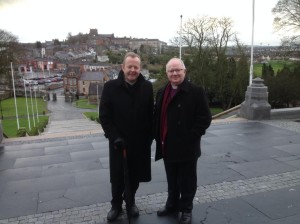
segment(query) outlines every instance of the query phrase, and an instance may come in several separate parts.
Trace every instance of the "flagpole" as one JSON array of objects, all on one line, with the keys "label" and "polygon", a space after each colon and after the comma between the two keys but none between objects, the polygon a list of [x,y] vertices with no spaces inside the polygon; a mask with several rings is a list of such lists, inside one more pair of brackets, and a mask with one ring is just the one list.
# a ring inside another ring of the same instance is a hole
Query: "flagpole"
[{"label": "flagpole", "polygon": [[28,119],[29,129],[31,132],[31,124],[30,119],[28,106],[27,93],[26,88],[25,79],[23,80],[24,84],[25,97],[26,103],[27,113]]},{"label": "flagpole", "polygon": [[35,96],[36,110],[37,123],[38,121],[39,123],[39,118],[38,115],[39,117],[38,110],[37,102],[36,95],[36,90],[34,90]]},{"label": "flagpole", "polygon": [[20,129],[19,121],[18,112],[17,105],[16,96],[15,87],[14,80],[14,76],[12,62],[10,62],[11,66],[12,80],[13,88],[14,96],[15,108],[16,112],[17,128]]},{"label": "flagpole", "polygon": [[33,102],[32,97],[31,84],[30,86],[30,94],[31,100],[32,114],[34,127],[36,127],[34,115]]},{"label": "flagpole", "polygon": [[180,42],[179,45],[180,43],[179,50],[179,57],[181,60],[182,56],[182,15],[180,15],[181,20],[180,27]]},{"label": "flagpole", "polygon": [[252,33],[251,48],[251,55],[250,66],[250,70],[249,85],[253,84],[252,83],[253,75],[253,49],[254,33],[254,29],[255,13],[255,0],[252,0],[252,27]]}]

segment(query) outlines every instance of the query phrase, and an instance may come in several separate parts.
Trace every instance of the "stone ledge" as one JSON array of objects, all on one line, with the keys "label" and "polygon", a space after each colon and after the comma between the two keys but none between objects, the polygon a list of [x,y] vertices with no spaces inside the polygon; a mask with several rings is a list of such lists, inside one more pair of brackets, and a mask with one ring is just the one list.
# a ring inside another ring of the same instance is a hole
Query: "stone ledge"
[{"label": "stone ledge", "polygon": [[4,138],[2,142],[3,145],[16,142],[23,142],[42,141],[46,141],[52,139],[62,138],[71,137],[79,137],[92,135],[97,134],[104,134],[103,130],[101,129],[97,129],[95,130],[75,131],[66,132],[62,133],[63,132],[57,133],[51,133],[43,134],[36,136],[17,137],[13,138]]},{"label": "stone ledge", "polygon": [[290,108],[272,109],[271,112],[271,120],[274,119],[300,119],[300,107],[292,107],[294,108]]}]

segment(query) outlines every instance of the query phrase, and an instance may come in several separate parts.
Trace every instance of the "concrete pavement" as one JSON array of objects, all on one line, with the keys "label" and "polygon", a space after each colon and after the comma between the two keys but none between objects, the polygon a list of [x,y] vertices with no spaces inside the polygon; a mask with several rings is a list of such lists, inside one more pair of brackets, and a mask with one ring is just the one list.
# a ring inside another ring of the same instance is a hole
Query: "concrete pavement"
[{"label": "concrete pavement", "polygon": [[[198,163],[198,188],[194,202],[193,223],[212,224],[237,223],[298,224],[300,219],[300,124],[291,120],[281,121],[249,121],[241,119],[231,119],[213,123],[203,138],[202,145],[202,155]],[[108,143],[104,136],[98,123],[99,131],[88,130],[53,133],[44,136],[13,139],[5,139],[0,150],[0,223],[36,223],[106,223],[106,215],[110,207],[110,192],[108,154]],[[141,184],[137,194],[136,204],[140,209],[141,216],[131,222],[137,224],[158,223],[177,223],[176,217],[160,218],[156,216],[157,209],[165,203],[167,184],[162,161],[153,162],[154,150],[154,143],[152,149],[152,182]],[[125,212],[115,223],[127,223]]]}]

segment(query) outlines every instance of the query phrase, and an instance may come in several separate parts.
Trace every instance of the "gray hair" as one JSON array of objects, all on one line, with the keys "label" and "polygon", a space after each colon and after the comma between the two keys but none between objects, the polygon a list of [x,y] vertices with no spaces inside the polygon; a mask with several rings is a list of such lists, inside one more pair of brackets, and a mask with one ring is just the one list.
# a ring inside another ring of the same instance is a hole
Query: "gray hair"
[{"label": "gray hair", "polygon": [[141,62],[141,59],[139,55],[133,52],[127,52],[124,57],[123,62],[123,64],[125,64],[125,60],[129,57],[136,58],[136,57],[140,59]]},{"label": "gray hair", "polygon": [[170,62],[175,60],[179,62],[180,62],[181,66],[182,64],[183,69],[186,69],[184,62],[180,59],[176,57],[171,58],[167,63],[166,66],[166,72],[167,72]]}]

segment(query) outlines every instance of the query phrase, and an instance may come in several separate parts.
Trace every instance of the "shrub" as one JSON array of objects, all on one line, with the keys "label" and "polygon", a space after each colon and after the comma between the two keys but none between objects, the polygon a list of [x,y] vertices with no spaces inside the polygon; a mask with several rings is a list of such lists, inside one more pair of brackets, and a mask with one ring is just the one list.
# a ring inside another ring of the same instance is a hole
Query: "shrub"
[{"label": "shrub", "polygon": [[47,126],[48,122],[48,120],[44,120],[39,123],[39,124],[43,126],[45,128]]},{"label": "shrub", "polygon": [[27,132],[25,128],[24,127],[20,127],[17,131],[17,137],[25,137]]},{"label": "shrub", "polygon": [[44,130],[45,124],[43,122],[38,124],[38,129],[39,133],[42,133]]},{"label": "shrub", "polygon": [[39,135],[38,127],[33,127],[31,130],[31,132],[30,130],[28,134],[31,136],[35,136]]}]

